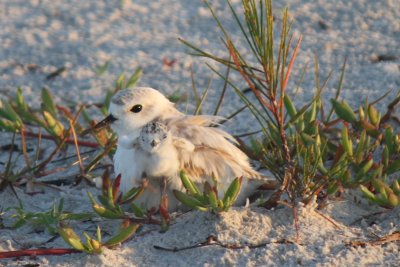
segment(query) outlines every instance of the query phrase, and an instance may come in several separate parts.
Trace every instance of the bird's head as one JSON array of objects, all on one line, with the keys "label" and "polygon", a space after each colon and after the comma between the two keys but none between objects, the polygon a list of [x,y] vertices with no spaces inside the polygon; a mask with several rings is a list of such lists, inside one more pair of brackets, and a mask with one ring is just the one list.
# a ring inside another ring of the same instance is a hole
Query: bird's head
[{"label": "bird's head", "polygon": [[162,94],[158,91],[154,89],[146,87],[135,87],[137,88],[123,90],[119,91],[112,97],[109,109],[109,113],[110,115],[96,125],[93,129],[99,129],[109,125],[120,136],[126,135],[133,137],[138,137],[143,126],[154,120],[165,118],[169,116],[173,116],[180,113],[174,107],[174,105]]},{"label": "bird's head", "polygon": [[152,122],[145,125],[142,129],[140,135],[138,139],[139,146],[145,151],[150,153],[154,153],[158,151],[164,147],[166,147],[171,144],[171,137],[169,133],[168,128],[163,124],[159,122]]}]

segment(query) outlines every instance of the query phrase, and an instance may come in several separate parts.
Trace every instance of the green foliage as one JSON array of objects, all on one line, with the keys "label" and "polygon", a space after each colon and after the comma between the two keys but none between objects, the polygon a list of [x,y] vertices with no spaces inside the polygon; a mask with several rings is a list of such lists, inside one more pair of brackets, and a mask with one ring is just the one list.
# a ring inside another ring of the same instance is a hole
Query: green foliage
[{"label": "green foliage", "polygon": [[[80,114],[84,122],[92,126],[96,124],[85,109],[91,106],[79,105],[76,109],[56,104],[52,95],[48,89],[42,88],[40,108],[37,110],[28,105],[21,91],[18,87],[15,98],[4,99],[0,100],[0,130],[13,133],[12,146],[14,146],[17,134],[21,135],[21,145],[26,164],[25,168],[17,171],[13,159],[13,150],[10,151],[9,158],[4,173],[1,173],[0,190],[10,186],[28,174],[36,178],[58,152],[68,144],[74,144],[81,166],[81,177],[87,177],[89,172],[93,170],[105,156],[112,155],[115,149],[116,137],[108,128],[95,132],[90,130],[82,131],[86,127],[82,125]],[[60,234],[67,243],[74,248],[89,253],[101,253],[103,247],[112,247],[126,240],[134,234],[140,225],[130,222],[130,216],[122,210],[120,205],[132,202],[144,189],[133,189],[125,194],[118,194],[119,186],[114,183],[111,188],[107,188],[104,195],[99,196],[100,204],[96,203],[92,197],[94,211],[102,217],[124,219],[121,229],[107,241],[101,242],[100,227],[97,231],[97,239],[90,237],[87,233],[83,232],[86,242],[82,242],[80,238],[66,223],[71,220],[86,220],[93,217],[93,213],[74,213],[64,212],[62,200],[50,210],[45,212],[26,212],[21,205],[13,216],[15,220],[13,227],[17,228],[29,224],[36,228],[45,229],[52,234]],[[38,150],[41,138],[54,140],[56,146],[49,156],[39,162],[37,157],[33,161],[28,154],[25,140],[26,136],[37,138],[38,142]],[[103,113],[107,112],[111,97],[116,91],[134,86],[143,72],[139,68],[135,73],[126,79],[123,74],[118,77],[114,89],[109,91],[103,103],[95,104]],[[79,146],[101,148],[97,155],[88,163],[84,165],[79,157]],[[76,130],[91,134],[95,142],[77,139]],[[138,207],[131,203],[132,209],[136,217],[144,218],[144,212]],[[107,62],[98,72],[104,72],[108,66]],[[35,165],[30,164],[35,161]],[[42,130],[37,131],[38,127]]]},{"label": "green foliage", "polygon": [[[296,41],[290,30],[291,26],[286,8],[282,13],[281,20],[274,20],[271,0],[242,0],[242,16],[236,13],[234,7],[228,2],[232,15],[246,42],[248,50],[242,54],[234,41],[241,38],[231,38],[209,3],[206,2],[222,34],[222,41],[228,53],[228,58],[219,57],[185,41],[180,40],[190,48],[194,55],[209,58],[227,67],[226,75],[209,66],[225,83],[215,111],[216,116],[221,105],[227,87],[233,89],[246,105],[231,116],[249,108],[262,129],[262,137],[252,139],[249,146],[241,142],[242,149],[272,172],[282,186],[262,206],[269,207],[276,205],[282,193],[287,192],[291,201],[305,201],[322,192],[332,195],[346,188],[359,189],[367,200],[386,209],[400,206],[400,181],[398,177],[400,170],[400,133],[391,125],[392,113],[400,101],[400,93],[389,103],[386,114],[382,114],[375,106],[383,97],[371,103],[366,103],[357,108],[351,107],[346,100],[339,100],[344,78],[346,62],[344,62],[335,98],[326,103],[321,95],[331,75],[320,85],[317,58],[315,62],[316,92],[311,101],[300,107],[296,106],[286,89],[301,40],[301,35]],[[36,110],[27,104],[19,87],[14,98],[0,100],[0,130],[13,133],[13,146],[16,134],[21,134],[21,143],[27,167],[19,172],[14,171],[11,153],[0,183],[0,191],[27,173],[37,175],[66,144],[84,145],[102,149],[90,162],[81,168],[82,176],[88,175],[104,157],[113,153],[117,136],[107,129],[96,132],[83,130],[82,120],[91,126],[95,124],[83,104],[78,110],[56,104],[50,91],[42,88],[40,109]],[[135,221],[149,219],[149,214],[132,202],[145,190],[145,186],[134,188],[124,194],[119,193],[120,175],[112,183],[106,175],[103,180],[103,193],[96,198],[88,193],[94,212],[102,218],[123,221],[118,232],[103,243],[99,226],[96,239],[84,232],[85,243],[66,223],[70,220],[89,220],[94,213],[71,213],[63,211],[63,200],[46,212],[27,212],[21,207],[16,209],[14,228],[28,224],[46,229],[53,234],[58,233],[72,248],[92,254],[101,253],[103,247],[113,247],[131,237],[140,226]],[[202,211],[223,212],[229,210],[236,200],[241,188],[242,178],[235,178],[220,200],[217,182],[204,184],[203,193],[183,172],[179,175],[187,192],[174,191],[175,197],[188,207]],[[56,144],[55,150],[44,161],[32,166],[26,152],[25,135],[40,137],[31,128],[41,128]],[[117,91],[136,86],[143,70],[137,69],[131,76],[119,75],[113,88],[107,91],[103,103],[93,105],[106,115],[112,97]],[[240,74],[257,101],[250,99],[229,77],[230,70]],[[169,225],[168,200],[164,195],[160,204],[161,230],[166,231]],[[192,80],[196,104],[195,114],[200,114],[209,89],[210,82],[201,97]],[[90,133],[95,141],[91,143],[76,139],[75,128],[79,132]],[[186,96],[177,90],[169,98],[176,103]],[[275,23],[280,23],[280,34],[277,41],[274,35]],[[108,61],[95,72],[100,75],[108,69]],[[128,206],[131,212],[123,210]]]},{"label": "green foliage", "polygon": [[57,228],[59,224],[65,221],[72,220],[79,220],[79,221],[91,219],[93,217],[91,213],[71,213],[63,211],[63,199],[61,199],[58,205],[54,204],[52,208],[46,212],[25,212],[23,208],[15,208],[16,212],[18,212],[11,217],[17,219],[13,225],[14,228],[18,228],[28,224],[32,225],[35,228],[44,228],[51,234],[57,233]]},{"label": "green foliage", "polygon": [[125,219],[130,218],[123,209],[121,205],[129,203],[134,213],[137,218],[143,218],[145,214],[143,210],[132,202],[136,199],[144,192],[145,186],[133,188],[124,194],[119,193],[119,189],[121,177],[119,174],[116,179],[112,183],[107,177],[103,178],[103,194],[98,196],[99,204],[90,192],[87,193],[92,203],[92,207],[95,212],[100,216],[104,218],[111,219]]},{"label": "green foliage", "polygon": [[[135,200],[144,190],[144,188],[134,188],[125,194],[119,194],[120,175],[114,182],[104,179],[105,185],[103,189],[104,194],[97,196],[101,204],[96,202],[92,194],[88,193],[90,199],[92,203],[93,210],[100,216],[107,219],[122,219],[123,221],[118,232],[106,241],[102,242],[101,232],[100,227],[97,227],[97,239],[92,238],[85,232],[83,232],[86,242],[82,242],[81,238],[76,234],[72,228],[65,224],[71,220],[87,220],[93,218],[93,213],[71,213],[63,211],[63,200],[61,199],[58,205],[54,204],[51,210],[44,212],[25,212],[23,208],[16,208],[17,213],[12,216],[16,219],[12,227],[17,228],[29,224],[36,228],[46,228],[50,234],[58,234],[64,239],[67,244],[76,249],[91,254],[98,254],[102,252],[103,247],[111,248],[127,240],[136,232],[140,225],[131,221],[137,218],[145,218],[143,210],[131,202]],[[123,211],[121,205],[130,203],[132,209],[135,217]]]},{"label": "green foliage", "polygon": [[80,237],[75,233],[73,229],[67,226],[62,226],[58,228],[58,232],[63,239],[68,244],[73,248],[77,250],[85,252],[89,254],[98,254],[102,253],[103,247],[112,248],[119,244],[124,242],[136,233],[140,225],[136,224],[129,223],[128,225],[122,225],[118,233],[111,237],[106,241],[102,243],[102,238],[101,231],[100,227],[97,227],[97,239],[95,239],[90,236],[85,232],[83,232],[83,236],[85,237],[86,243],[83,243]]},{"label": "green foliage", "polygon": [[[20,132],[22,128],[28,128],[32,126],[38,126],[42,128],[53,137],[56,141],[61,142],[64,136],[68,134],[65,129],[69,128],[64,124],[72,119],[74,122],[79,129],[84,128],[77,122],[77,118],[73,117],[69,108],[65,106],[60,106],[55,104],[54,99],[51,93],[47,88],[43,88],[41,92],[41,101],[40,110],[37,111],[28,105],[23,96],[22,91],[19,87],[14,98],[9,98],[6,102],[3,98],[0,103],[0,129],[11,132]],[[99,104],[101,110],[106,113],[108,109],[111,97],[116,91],[134,87],[142,75],[142,71],[139,67],[127,80],[124,74],[122,74],[116,80],[114,89],[107,91],[105,99],[103,103]],[[92,119],[85,112],[84,119],[91,124]],[[107,63],[102,69],[109,65]]]},{"label": "green foliage", "polygon": [[52,136],[53,136],[56,141],[60,141],[64,135],[64,125],[57,119],[58,115],[58,112],[53,100],[53,98],[49,91],[44,87],[42,90],[42,103],[40,112],[36,112],[29,106],[27,104],[22,94],[22,90],[18,88],[15,99],[9,99],[9,101],[5,101],[1,100],[0,105],[0,129],[11,132],[19,132],[29,126],[37,126],[41,127]]},{"label": "green foliage", "polygon": [[[282,182],[283,186],[276,194],[281,195],[286,189],[292,199],[296,198],[297,192],[288,189],[295,189],[297,183],[293,166],[294,160],[291,156],[285,129],[285,111],[284,100],[287,86],[294,60],[302,38],[299,37],[289,57],[293,38],[289,33],[291,24],[288,20],[288,14],[287,9],[283,12],[279,44],[276,51],[274,45],[274,35],[272,7],[272,1],[242,1],[244,19],[240,18],[229,1],[228,2],[232,14],[251,52],[251,58],[246,58],[247,54],[243,54],[239,51],[221,22],[208,2],[206,2],[223,36],[222,40],[229,54],[229,60],[216,56],[182,40],[182,42],[191,48],[195,55],[209,58],[218,62],[239,73],[243,78],[258,101],[258,105],[244,95],[240,89],[228,79],[228,75],[224,76],[218,71],[210,66],[241,98],[260,124],[262,128],[264,135],[272,141],[275,162],[270,162],[269,165],[282,166],[282,169],[274,172],[278,180]],[[253,58],[256,58],[257,65],[251,64]],[[280,199],[275,195],[274,199]]]},{"label": "green foliage", "polygon": [[[249,156],[261,162],[283,184],[263,206],[270,208],[276,205],[282,193],[287,192],[292,202],[307,200],[313,195],[324,191],[331,195],[346,188],[361,188],[365,196],[372,202],[388,208],[399,205],[398,196],[395,192],[396,182],[389,186],[390,176],[400,171],[400,134],[395,132],[389,122],[394,108],[400,100],[400,93],[388,106],[387,114],[382,115],[375,106],[378,101],[354,109],[344,100],[338,101],[343,84],[346,62],[344,62],[335,98],[330,100],[331,110],[322,97],[322,93],[330,78],[331,72],[320,86],[317,58],[315,62],[316,92],[313,99],[301,107],[296,107],[287,91],[287,87],[293,65],[301,40],[301,35],[296,41],[290,31],[291,27],[286,8],[282,13],[281,20],[274,21],[271,0],[242,0],[242,17],[235,10],[229,0],[228,3],[237,26],[240,30],[243,38],[231,38],[209,3],[206,2],[222,34],[222,41],[229,55],[228,59],[217,56],[184,40],[180,40],[191,49],[193,55],[209,58],[240,74],[258,101],[258,106],[241,91],[228,77],[209,65],[241,98],[261,126],[263,134],[261,139],[253,139],[250,146],[242,145],[243,150],[248,152]],[[233,40],[244,39],[248,49],[241,53]],[[280,35],[277,43],[274,38],[274,29],[276,23],[280,23]],[[199,199],[191,198],[192,206],[204,207],[199,204]]]},{"label": "green foliage", "polygon": [[241,187],[242,182],[242,178],[235,178],[228,188],[224,195],[223,199],[219,199],[218,195],[217,182],[215,178],[213,187],[207,182],[204,183],[204,189],[203,194],[199,189],[190,179],[184,172],[180,172],[180,176],[182,183],[187,191],[186,193],[176,190],[173,191],[176,198],[185,205],[193,209],[196,209],[202,211],[206,211],[219,212],[228,211],[230,207],[234,204],[239,194]]},{"label": "green foliage", "polygon": [[365,186],[361,184],[360,189],[363,194],[370,202],[381,206],[387,208],[394,208],[400,205],[400,191],[399,180],[394,180],[391,187],[386,183],[380,179],[373,179],[370,186],[371,190]]},{"label": "green foliage", "polygon": [[[90,130],[82,131],[88,125],[81,125],[82,121],[91,126],[95,125],[96,121],[92,119],[86,109],[91,106],[79,105],[73,107],[63,106],[55,103],[53,96],[47,88],[43,88],[41,92],[41,104],[39,109],[37,110],[28,105],[19,87],[14,98],[4,99],[0,100],[0,130],[14,133],[21,135],[21,145],[27,167],[16,172],[15,167],[12,161],[12,152],[10,152],[10,159],[6,166],[6,171],[2,174],[3,178],[0,183],[0,189],[19,180],[23,175],[30,174],[36,176],[42,171],[55,155],[69,144],[74,144],[78,154],[80,146],[96,148],[102,148],[92,160],[85,165],[80,160],[81,168],[81,177],[90,177],[90,173],[101,161],[106,156],[110,156],[115,152],[116,135],[108,129],[104,129],[96,132]],[[30,162],[38,162],[37,158],[31,159],[27,152],[25,137],[27,136],[37,138],[38,148],[42,138],[53,140],[56,146],[47,158],[35,165]],[[138,81],[142,73],[139,67],[127,80],[123,74],[118,77],[113,90],[109,90],[103,103],[94,105],[94,107],[98,107],[103,113],[107,112],[111,97],[116,91],[134,86]],[[95,141],[79,140],[76,134],[77,131],[84,133],[90,133]]]},{"label": "green foliage", "polygon": [[96,75],[100,76],[105,73],[108,69],[109,66],[111,62],[112,61],[108,60],[106,62],[95,69],[95,71]]},{"label": "green foliage", "polygon": [[108,90],[103,104],[101,108],[102,113],[106,115],[110,104],[111,98],[117,91],[130,88],[135,86],[139,80],[142,74],[142,70],[143,69],[139,68],[129,77],[127,81],[124,73],[120,74],[115,83],[115,86],[113,90]]}]

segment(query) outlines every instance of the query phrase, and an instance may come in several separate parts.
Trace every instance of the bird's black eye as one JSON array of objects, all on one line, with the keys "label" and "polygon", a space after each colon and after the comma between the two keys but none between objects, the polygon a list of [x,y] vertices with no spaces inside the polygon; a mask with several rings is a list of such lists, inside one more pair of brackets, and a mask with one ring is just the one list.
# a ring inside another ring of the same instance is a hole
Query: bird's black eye
[{"label": "bird's black eye", "polygon": [[142,109],[142,105],[136,105],[134,106],[129,110],[134,113],[139,113]]}]

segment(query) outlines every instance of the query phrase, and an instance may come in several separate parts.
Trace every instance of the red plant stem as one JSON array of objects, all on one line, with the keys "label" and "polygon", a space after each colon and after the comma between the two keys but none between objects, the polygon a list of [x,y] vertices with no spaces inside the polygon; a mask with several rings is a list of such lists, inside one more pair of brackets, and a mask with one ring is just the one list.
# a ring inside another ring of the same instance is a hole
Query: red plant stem
[{"label": "red plant stem", "polygon": [[113,201],[115,203],[117,202],[119,195],[120,186],[121,180],[121,174],[119,174],[114,181],[112,185]]},{"label": "red plant stem", "polygon": [[[293,52],[293,54],[290,61],[289,65],[287,69],[286,75],[284,83],[282,87],[282,94],[284,94],[287,87],[288,81],[290,76],[294,61],[297,55],[298,49],[300,45],[302,40],[302,36],[300,36]],[[281,97],[280,102],[280,106],[284,105],[283,104],[283,97]]]},{"label": "red plant stem", "polygon": [[230,39],[227,36],[227,41],[230,54],[234,62],[240,73],[247,83],[252,91],[262,104],[268,109],[272,112],[273,112],[271,107],[270,104],[268,104],[262,96],[260,92],[258,91],[253,83],[249,78],[247,74],[246,74],[241,66],[241,65],[236,53],[235,52],[233,45]]},{"label": "red plant stem", "polygon": [[[295,48],[293,52],[293,54],[288,67],[287,70],[285,80],[281,91],[281,95],[282,95],[279,100],[279,107],[280,109],[283,108],[283,96],[285,93],[287,86],[288,82],[291,72],[295,58],[296,58],[298,49],[301,43],[302,37],[303,36],[300,36],[297,43]],[[284,112],[282,111],[280,115],[281,115],[281,122],[283,125],[284,119]]]},{"label": "red plant stem", "polygon": [[26,256],[30,256],[49,255],[62,255],[75,253],[79,253],[83,252],[75,249],[65,248],[49,248],[47,249],[34,249],[22,250],[12,251],[0,252],[0,259],[12,258]]},{"label": "red plant stem", "polygon": [[[97,143],[88,141],[77,140],[78,145],[87,147],[96,148],[100,146]],[[32,137],[39,138],[40,134],[38,133],[29,132],[25,131],[24,133],[26,137],[27,136]],[[49,140],[55,140],[55,138],[53,136],[44,134],[41,134],[41,138]],[[64,142],[71,144],[75,144],[75,143],[74,139],[68,139]]]}]

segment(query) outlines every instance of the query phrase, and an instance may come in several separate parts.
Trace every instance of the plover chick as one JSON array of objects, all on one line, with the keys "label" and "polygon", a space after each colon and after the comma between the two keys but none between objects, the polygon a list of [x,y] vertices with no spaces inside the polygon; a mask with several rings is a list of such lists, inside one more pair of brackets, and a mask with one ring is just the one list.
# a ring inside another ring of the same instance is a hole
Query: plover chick
[{"label": "plover chick", "polygon": [[[166,176],[175,177],[170,173],[178,166],[177,171],[184,171],[195,183],[202,184],[206,181],[212,182],[212,174],[217,177],[221,192],[225,191],[235,177],[243,176],[245,179],[237,203],[244,203],[245,199],[261,184],[265,181],[261,175],[250,166],[248,158],[235,144],[235,139],[229,134],[216,126],[221,117],[200,115],[190,116],[179,112],[169,100],[157,90],[146,87],[139,87],[120,91],[112,97],[109,110],[110,115],[96,125],[95,129],[111,124],[111,128],[116,132],[119,137],[117,150],[114,157],[114,169],[116,174],[121,174],[121,188],[123,192],[141,184],[144,166],[149,166],[147,164],[164,153],[148,156],[140,146],[134,145],[138,140],[145,126],[153,122],[158,122],[167,127],[167,137],[154,148],[159,149],[167,148],[175,152],[167,162],[172,162],[172,166],[162,166],[157,170],[152,170],[152,176],[148,173],[145,174],[152,177],[162,177]],[[151,190],[147,190],[143,195],[143,199],[152,199]],[[143,204],[148,208],[154,207],[154,200]],[[176,175],[171,186],[180,183],[179,176]],[[153,151],[151,147],[146,147],[151,151]],[[156,144],[160,140],[154,140]]]},{"label": "plover chick", "polygon": [[165,125],[159,122],[152,122],[147,124],[143,127],[138,140],[139,151],[141,150],[145,161],[143,165],[143,176],[152,177],[166,177],[171,178],[176,176],[179,169],[179,161],[178,152],[173,143],[172,137]]},{"label": "plover chick", "polygon": [[156,206],[161,200],[162,196],[167,195],[169,200],[169,210],[176,210],[180,204],[173,195],[172,189],[183,190],[182,184],[179,178],[179,156],[177,148],[173,142],[172,136],[165,124],[158,122],[150,122],[143,127],[137,140],[138,148],[138,153],[142,159],[142,165],[143,171],[142,178],[148,180],[148,190],[153,191],[153,195],[147,194],[137,200],[140,204],[148,206]]}]

